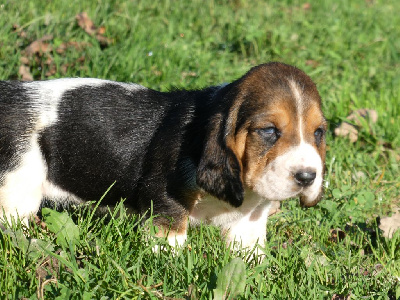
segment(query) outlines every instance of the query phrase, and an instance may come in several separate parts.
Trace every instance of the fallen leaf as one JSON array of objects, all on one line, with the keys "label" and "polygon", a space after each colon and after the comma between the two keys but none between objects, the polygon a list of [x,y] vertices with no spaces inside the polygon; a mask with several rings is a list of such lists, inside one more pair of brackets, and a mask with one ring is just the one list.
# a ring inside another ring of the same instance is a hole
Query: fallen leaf
[{"label": "fallen leaf", "polygon": [[103,25],[102,27],[99,27],[97,31],[98,34],[104,35],[106,31],[106,29]]},{"label": "fallen leaf", "polygon": [[80,57],[75,61],[80,63],[83,64],[84,63],[86,59],[85,56],[82,56]]},{"label": "fallen leaf", "polygon": [[108,38],[103,36],[99,34],[98,35],[97,33],[96,38],[101,45],[105,46],[111,43],[113,41],[109,39]]},{"label": "fallen leaf", "polygon": [[97,28],[89,17],[86,12],[83,12],[76,15],[76,19],[78,23],[78,24],[84,31],[90,35],[95,35],[93,34],[97,33]]},{"label": "fallen leaf", "polygon": [[352,143],[356,142],[358,138],[358,131],[356,127],[349,123],[345,122],[343,122],[336,128],[334,132],[336,136],[341,136],[348,137]]},{"label": "fallen leaf", "polygon": [[57,72],[57,68],[55,64],[51,64],[45,74],[46,77],[49,77],[55,75]]},{"label": "fallen leaf", "polygon": [[293,239],[289,238],[287,242],[282,243],[282,248],[285,249],[286,249],[293,244]]},{"label": "fallen leaf", "polygon": [[46,58],[46,62],[45,60],[44,64],[49,65],[53,64],[54,61],[52,56],[50,55],[49,54]]},{"label": "fallen leaf", "polygon": [[374,269],[372,273],[373,276],[377,276],[384,268],[385,267],[381,264],[376,264],[375,266],[374,264]]},{"label": "fallen leaf", "polygon": [[351,298],[350,294],[348,295],[334,294],[331,299],[334,300],[350,300]]},{"label": "fallen leaf", "polygon": [[378,118],[378,115],[376,111],[371,109],[367,109],[363,108],[364,109],[359,109],[351,113],[347,118],[350,121],[354,121],[356,125],[360,126],[361,124],[361,118],[368,118],[373,122],[371,123],[376,123]]},{"label": "fallen leaf", "polygon": [[17,33],[18,36],[22,38],[26,38],[27,36],[27,35],[26,31],[22,30],[18,24],[13,24],[13,26],[12,26],[15,33]]},{"label": "fallen leaf", "polygon": [[57,47],[56,51],[58,54],[62,54],[69,48],[74,48],[74,49],[79,51],[85,48],[85,47],[89,47],[93,45],[89,44],[91,43],[83,42],[70,41],[68,42],[63,43],[58,47]]},{"label": "fallen leaf", "polygon": [[370,273],[368,269],[366,268],[361,267],[359,273],[360,271],[360,274],[364,276],[368,276]]},{"label": "fallen leaf", "polygon": [[20,61],[22,64],[29,65],[29,61],[30,62],[28,58],[25,56],[21,56],[20,59]]},{"label": "fallen leaf", "polygon": [[47,227],[46,223],[41,220],[36,214],[33,218],[33,222],[42,229],[44,230],[48,228]]},{"label": "fallen leaf", "polygon": [[379,227],[383,232],[383,236],[388,238],[392,238],[394,233],[400,228],[400,211],[398,211],[389,217],[381,217],[380,219],[380,223]]},{"label": "fallen leaf", "polygon": [[53,39],[53,36],[51,35],[46,35],[41,38],[33,42],[28,46],[25,49],[25,53],[29,56],[39,53],[39,54],[47,52],[51,50],[51,46],[49,43],[45,43],[45,42]]},{"label": "fallen leaf", "polygon": [[339,229],[333,229],[329,232],[331,232],[331,237],[328,239],[332,242],[336,243],[342,241],[346,237],[346,233],[343,230]]},{"label": "fallen leaf", "polygon": [[378,115],[375,110],[367,109],[360,109],[353,112],[346,118],[349,122],[345,121],[340,124],[335,130],[334,132],[336,136],[341,136],[348,137],[352,143],[356,142],[358,138],[358,127],[362,125],[361,119],[369,119],[373,123],[377,122]]},{"label": "fallen leaf", "polygon": [[88,34],[95,37],[99,42],[99,43],[103,45],[107,45],[112,41],[102,35],[106,32],[106,31],[105,27],[103,27],[97,28],[89,17],[86,12],[83,12],[76,15],[76,19],[78,23],[79,26]]},{"label": "fallen leaf", "polygon": [[181,74],[183,78],[184,79],[188,77],[197,77],[198,75],[197,73],[192,71],[186,72],[185,71],[181,73]]},{"label": "fallen leaf", "polygon": [[314,60],[310,60],[312,59],[306,61],[306,65],[310,66],[314,68],[320,65],[320,63],[318,61]]},{"label": "fallen leaf", "polygon": [[32,81],[33,79],[33,77],[31,73],[30,74],[30,70],[29,66],[22,64],[19,68],[19,75],[21,76],[21,80],[24,81]]}]

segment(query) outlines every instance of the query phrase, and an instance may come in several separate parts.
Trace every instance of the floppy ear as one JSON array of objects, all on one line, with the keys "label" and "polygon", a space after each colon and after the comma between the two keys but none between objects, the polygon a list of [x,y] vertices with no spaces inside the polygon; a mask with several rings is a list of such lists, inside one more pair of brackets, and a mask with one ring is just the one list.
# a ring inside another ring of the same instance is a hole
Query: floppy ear
[{"label": "floppy ear", "polygon": [[210,127],[206,136],[206,140],[202,155],[198,166],[196,180],[198,185],[207,192],[216,197],[229,203],[234,207],[238,207],[243,203],[244,193],[243,183],[241,177],[242,167],[238,159],[232,149],[227,146],[223,118],[221,115],[217,115],[210,123]]}]

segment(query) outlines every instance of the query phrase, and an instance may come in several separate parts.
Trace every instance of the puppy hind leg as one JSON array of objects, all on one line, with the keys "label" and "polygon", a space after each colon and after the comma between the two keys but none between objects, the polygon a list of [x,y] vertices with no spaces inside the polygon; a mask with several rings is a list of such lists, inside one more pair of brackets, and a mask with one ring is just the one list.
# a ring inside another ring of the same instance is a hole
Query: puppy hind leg
[{"label": "puppy hind leg", "polygon": [[28,151],[21,156],[19,165],[10,172],[5,172],[2,178],[0,189],[0,217],[1,219],[13,217],[14,218],[19,217],[26,225],[28,222],[28,218],[32,215],[37,213],[42,199],[42,186],[46,176],[46,169],[45,162],[43,161],[39,147],[36,143],[33,143]]}]

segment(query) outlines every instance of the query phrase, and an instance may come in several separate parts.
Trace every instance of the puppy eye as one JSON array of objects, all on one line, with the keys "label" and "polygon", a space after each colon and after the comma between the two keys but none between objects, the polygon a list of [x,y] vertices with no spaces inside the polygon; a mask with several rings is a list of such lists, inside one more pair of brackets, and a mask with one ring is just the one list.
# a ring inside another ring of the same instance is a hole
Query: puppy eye
[{"label": "puppy eye", "polygon": [[316,142],[317,145],[319,146],[323,137],[325,132],[324,131],[322,128],[318,128],[314,133],[315,138]]},{"label": "puppy eye", "polygon": [[256,130],[260,136],[268,142],[271,143],[275,143],[281,135],[280,131],[275,127],[272,126],[270,127],[258,129]]}]

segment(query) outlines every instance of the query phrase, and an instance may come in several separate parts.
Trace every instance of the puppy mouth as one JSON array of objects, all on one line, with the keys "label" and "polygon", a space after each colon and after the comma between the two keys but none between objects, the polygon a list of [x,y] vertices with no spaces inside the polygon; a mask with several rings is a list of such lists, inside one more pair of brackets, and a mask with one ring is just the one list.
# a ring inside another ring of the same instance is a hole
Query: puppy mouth
[{"label": "puppy mouth", "polygon": [[[317,182],[313,182],[311,185],[307,186],[298,186],[298,191],[296,196],[298,196],[300,200],[300,206],[308,208],[308,207],[312,207],[318,204],[322,198],[324,193],[324,190],[322,184],[319,184]],[[316,185],[318,184],[318,188]]]},{"label": "puppy mouth", "polygon": [[323,194],[322,187],[321,190],[317,197],[315,199],[311,200],[303,193],[301,193],[299,197],[300,201],[300,206],[303,207],[307,208],[315,206],[322,198]]}]

